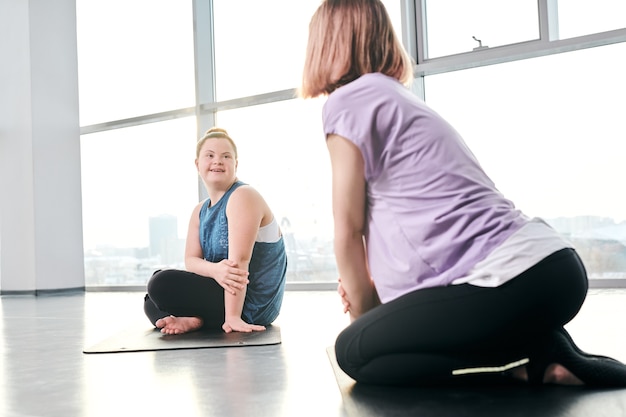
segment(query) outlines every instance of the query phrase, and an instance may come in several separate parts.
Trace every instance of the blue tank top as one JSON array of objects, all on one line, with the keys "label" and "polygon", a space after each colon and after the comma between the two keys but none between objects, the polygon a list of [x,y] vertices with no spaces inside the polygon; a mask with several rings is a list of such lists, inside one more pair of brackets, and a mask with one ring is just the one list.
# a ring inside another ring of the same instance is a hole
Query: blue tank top
[{"label": "blue tank top", "polygon": [[[249,266],[249,280],[241,318],[250,324],[269,325],[276,319],[280,311],[284,294],[287,258],[282,235],[277,242],[255,242]],[[232,192],[246,183],[237,180],[218,202],[213,206],[208,198],[200,209],[200,225],[199,230],[201,246],[205,260],[216,263],[228,258],[228,221],[226,213],[227,204]]]}]

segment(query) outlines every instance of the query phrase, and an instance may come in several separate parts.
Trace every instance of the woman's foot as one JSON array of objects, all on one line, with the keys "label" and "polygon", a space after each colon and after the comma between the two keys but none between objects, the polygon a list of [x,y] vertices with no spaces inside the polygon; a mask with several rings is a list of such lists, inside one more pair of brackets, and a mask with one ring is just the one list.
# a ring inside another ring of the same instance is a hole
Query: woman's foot
[{"label": "woman's foot", "polygon": [[[554,363],[546,366],[543,376],[541,380],[541,384],[565,385],[572,386],[579,386],[584,385],[584,382],[577,377],[566,368],[559,364]],[[511,370],[508,374],[514,378],[523,381],[529,381],[529,376],[527,366],[522,366]],[[532,381],[537,383],[540,381]]]},{"label": "woman's foot", "polygon": [[577,377],[565,367],[559,364],[551,364],[546,368],[543,379],[543,384],[567,385],[574,386],[579,386],[584,385],[584,382]]},{"label": "woman's foot", "polygon": [[202,319],[198,317],[185,317],[167,316],[156,321],[155,326],[161,330],[161,333],[173,335],[191,332],[197,330],[202,327],[203,323]]},{"label": "woman's foot", "polygon": [[552,332],[542,345],[531,355],[527,370],[528,382],[535,384],[584,385],[595,387],[626,387],[626,365],[610,357],[588,354],[576,346],[571,337],[564,329],[559,329]]}]

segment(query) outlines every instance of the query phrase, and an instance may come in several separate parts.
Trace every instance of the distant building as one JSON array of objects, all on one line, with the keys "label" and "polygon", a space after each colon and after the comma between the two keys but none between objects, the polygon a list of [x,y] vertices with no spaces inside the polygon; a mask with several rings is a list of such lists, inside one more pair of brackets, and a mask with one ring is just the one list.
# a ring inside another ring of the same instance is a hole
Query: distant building
[{"label": "distant building", "polygon": [[162,265],[171,265],[180,263],[183,255],[182,242],[178,237],[178,232],[177,217],[172,215],[165,214],[149,218],[149,228],[150,256],[160,258]]}]

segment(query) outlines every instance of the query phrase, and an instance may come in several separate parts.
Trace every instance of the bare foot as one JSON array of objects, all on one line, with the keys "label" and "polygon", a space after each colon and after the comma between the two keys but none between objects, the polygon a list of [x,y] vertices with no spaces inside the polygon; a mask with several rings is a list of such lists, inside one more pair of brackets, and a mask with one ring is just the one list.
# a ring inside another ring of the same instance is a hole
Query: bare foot
[{"label": "bare foot", "polygon": [[170,335],[181,334],[197,330],[203,325],[202,319],[198,317],[184,317],[168,316],[156,321],[155,326],[161,329],[161,333]]},{"label": "bare foot", "polygon": [[[543,384],[551,384],[562,385],[579,386],[584,385],[584,382],[578,378],[566,368],[559,364],[553,363],[548,366],[545,370],[543,380]],[[514,378],[526,381],[528,381],[528,375],[526,367],[522,366],[511,370],[511,374]]]},{"label": "bare foot", "polygon": [[570,385],[575,386],[579,386],[584,385],[584,382],[577,377],[566,368],[559,364],[554,363],[549,365],[546,369],[543,380],[544,385],[545,384]]}]

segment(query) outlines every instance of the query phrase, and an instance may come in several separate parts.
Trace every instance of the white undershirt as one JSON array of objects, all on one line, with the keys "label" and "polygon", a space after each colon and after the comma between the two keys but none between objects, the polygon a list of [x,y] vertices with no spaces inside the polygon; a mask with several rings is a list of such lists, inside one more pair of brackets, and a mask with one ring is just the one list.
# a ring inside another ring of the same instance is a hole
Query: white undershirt
[{"label": "white undershirt", "polygon": [[513,234],[483,260],[478,263],[464,276],[453,281],[452,284],[461,284],[466,283],[483,287],[497,287],[514,278],[546,257],[559,250],[573,247],[570,243],[540,218],[534,218]]},{"label": "white undershirt", "polygon": [[280,239],[281,235],[280,228],[274,217],[271,222],[268,224],[259,228],[256,239],[256,242],[261,242],[272,243],[276,242]]}]

